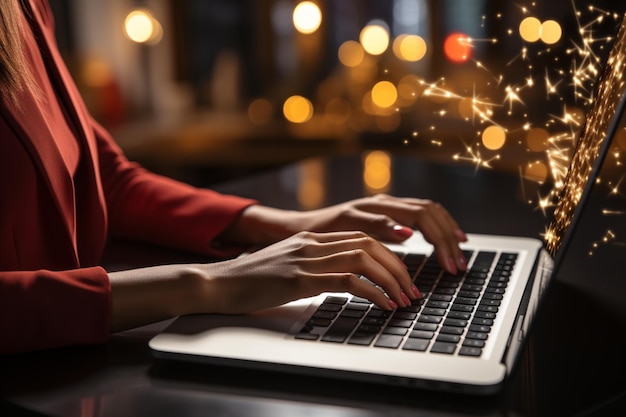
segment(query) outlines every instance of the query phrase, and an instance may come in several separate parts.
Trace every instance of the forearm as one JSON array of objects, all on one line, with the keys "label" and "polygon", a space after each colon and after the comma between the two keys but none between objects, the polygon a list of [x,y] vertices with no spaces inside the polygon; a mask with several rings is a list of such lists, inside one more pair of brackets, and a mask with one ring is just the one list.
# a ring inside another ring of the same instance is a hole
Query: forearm
[{"label": "forearm", "polygon": [[284,210],[258,205],[251,205],[244,210],[236,221],[221,233],[217,239],[225,243],[253,245],[264,245],[274,243],[284,239],[302,230],[299,223],[298,218],[303,215],[301,212]]},{"label": "forearm", "polygon": [[197,312],[202,301],[202,292],[204,279],[198,269],[192,265],[166,265],[110,273],[112,309],[111,332],[115,332],[186,314]]}]

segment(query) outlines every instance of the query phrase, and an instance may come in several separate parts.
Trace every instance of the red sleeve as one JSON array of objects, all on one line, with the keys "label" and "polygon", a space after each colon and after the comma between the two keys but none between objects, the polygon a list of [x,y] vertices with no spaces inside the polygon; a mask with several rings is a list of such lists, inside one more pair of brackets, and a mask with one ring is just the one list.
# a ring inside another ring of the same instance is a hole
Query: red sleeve
[{"label": "red sleeve", "polygon": [[54,272],[43,270],[31,271],[0,272],[0,354],[38,350],[73,345],[98,344],[106,341],[110,333],[110,283],[106,272],[100,266],[69,271]]},{"label": "red sleeve", "polygon": [[147,241],[180,249],[220,256],[232,256],[244,248],[219,246],[214,239],[239,216],[243,210],[256,201],[233,196],[220,194],[211,190],[201,189],[149,172],[135,163],[129,162],[104,128],[94,122],[94,128],[98,142],[100,171],[109,217],[109,235]]}]

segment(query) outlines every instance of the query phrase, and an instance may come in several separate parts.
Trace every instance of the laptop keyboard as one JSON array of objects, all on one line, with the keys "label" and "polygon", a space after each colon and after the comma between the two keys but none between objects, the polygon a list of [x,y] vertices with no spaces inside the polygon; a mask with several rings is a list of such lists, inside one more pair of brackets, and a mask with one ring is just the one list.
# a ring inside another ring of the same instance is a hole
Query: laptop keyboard
[{"label": "laptop keyboard", "polygon": [[415,284],[423,294],[423,298],[412,302],[411,306],[390,311],[382,310],[365,299],[352,296],[328,296],[297,335],[297,339],[394,349],[476,357],[481,356],[497,314],[517,257],[516,253],[499,253],[488,251],[464,251],[470,266],[467,271],[456,275],[449,274],[439,266],[435,255],[398,254],[406,264]]}]

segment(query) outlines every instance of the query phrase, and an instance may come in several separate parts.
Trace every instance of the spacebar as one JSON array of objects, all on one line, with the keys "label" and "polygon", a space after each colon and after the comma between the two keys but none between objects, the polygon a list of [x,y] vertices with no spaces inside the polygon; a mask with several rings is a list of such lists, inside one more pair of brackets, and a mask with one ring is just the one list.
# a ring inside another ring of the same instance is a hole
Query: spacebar
[{"label": "spacebar", "polygon": [[331,326],[321,340],[330,342],[343,343],[357,325],[360,319],[345,317],[339,317]]}]

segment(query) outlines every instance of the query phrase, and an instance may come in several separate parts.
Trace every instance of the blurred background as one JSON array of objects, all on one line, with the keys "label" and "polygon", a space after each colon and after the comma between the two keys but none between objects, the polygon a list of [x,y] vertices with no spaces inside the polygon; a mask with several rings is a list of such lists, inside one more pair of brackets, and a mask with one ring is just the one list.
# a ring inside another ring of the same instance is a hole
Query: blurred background
[{"label": "blurred background", "polygon": [[[563,0],[510,2],[493,0],[107,0],[50,0],[56,18],[58,43],[93,115],[111,131],[128,156],[155,171],[204,187],[314,156],[358,153],[371,169],[363,174],[369,191],[385,191],[389,183],[389,165],[397,153],[488,169],[510,171],[534,187],[554,187],[561,180],[597,76],[626,6],[625,2]],[[619,166],[626,140],[620,140],[613,156]],[[319,175],[320,167],[311,166],[309,175]]]}]

